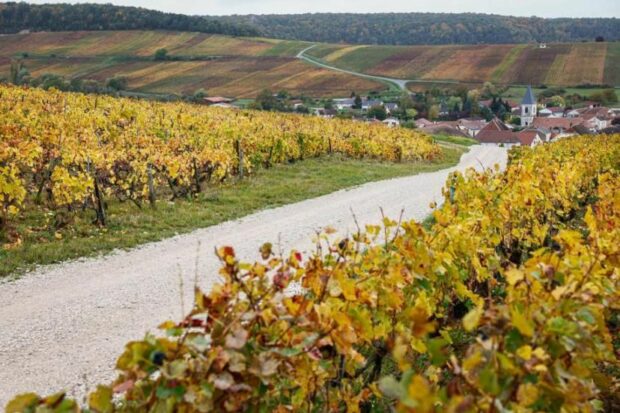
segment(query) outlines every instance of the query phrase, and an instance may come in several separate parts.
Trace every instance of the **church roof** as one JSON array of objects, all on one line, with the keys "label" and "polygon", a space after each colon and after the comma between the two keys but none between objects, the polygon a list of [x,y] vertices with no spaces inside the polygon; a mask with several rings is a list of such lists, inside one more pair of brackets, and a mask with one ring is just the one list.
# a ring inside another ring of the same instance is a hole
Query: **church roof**
[{"label": "church roof", "polygon": [[527,90],[523,99],[521,103],[523,105],[535,105],[536,103],[536,99],[532,90],[531,86],[528,86]]}]

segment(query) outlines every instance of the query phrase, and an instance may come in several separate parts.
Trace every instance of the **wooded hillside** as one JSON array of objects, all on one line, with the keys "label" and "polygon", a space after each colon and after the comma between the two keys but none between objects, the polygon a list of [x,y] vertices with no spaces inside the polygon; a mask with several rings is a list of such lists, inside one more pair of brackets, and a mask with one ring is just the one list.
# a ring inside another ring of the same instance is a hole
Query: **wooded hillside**
[{"label": "wooded hillside", "polygon": [[0,34],[16,33],[23,30],[40,31],[112,30],[135,30],[139,29],[160,30],[188,31],[239,36],[252,36],[258,34],[257,30],[234,22],[217,20],[210,18],[167,13],[135,7],[121,7],[108,4],[55,4],[33,5],[35,4],[9,2],[0,4]]},{"label": "wooded hillside", "polygon": [[569,42],[594,41],[598,36],[608,41],[620,39],[620,20],[615,18],[547,19],[532,17],[516,17],[482,14],[463,13],[459,14],[427,13],[379,13],[375,14],[322,14],[233,16],[222,18],[226,22],[251,25],[257,29],[262,36],[289,39],[334,43],[407,45],[426,44],[509,44],[539,42]]}]

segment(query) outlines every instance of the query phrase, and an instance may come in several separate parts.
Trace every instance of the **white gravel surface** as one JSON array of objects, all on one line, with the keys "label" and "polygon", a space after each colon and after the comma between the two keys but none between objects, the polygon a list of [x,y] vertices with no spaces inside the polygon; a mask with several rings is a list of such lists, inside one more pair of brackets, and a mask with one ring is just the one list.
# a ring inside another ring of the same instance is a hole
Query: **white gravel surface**
[{"label": "white gravel surface", "polygon": [[344,234],[354,230],[351,208],[361,224],[381,222],[380,207],[391,217],[396,219],[404,208],[406,218],[424,219],[430,211],[429,204],[433,201],[441,201],[441,190],[449,173],[456,169],[490,167],[497,162],[503,166],[506,161],[506,150],[495,146],[473,146],[456,168],[368,184],[309,200],[257,213],[243,218],[126,251],[120,251],[98,258],[80,260],[42,268],[17,280],[0,283],[0,410],[13,395],[29,391],[46,394],[63,389],[80,398],[96,383],[107,382],[115,377],[114,366],[127,341],[143,338],[146,331],[156,331],[157,325],[168,319],[178,320],[182,317],[180,281],[183,277],[185,310],[192,305],[192,288],[197,266],[200,284],[206,289],[217,280],[218,262],[213,253],[215,246],[233,245],[241,258],[254,260],[258,255],[258,247],[267,241],[280,244],[285,249],[295,248],[303,251],[311,248],[310,240],[317,229],[332,226]]}]

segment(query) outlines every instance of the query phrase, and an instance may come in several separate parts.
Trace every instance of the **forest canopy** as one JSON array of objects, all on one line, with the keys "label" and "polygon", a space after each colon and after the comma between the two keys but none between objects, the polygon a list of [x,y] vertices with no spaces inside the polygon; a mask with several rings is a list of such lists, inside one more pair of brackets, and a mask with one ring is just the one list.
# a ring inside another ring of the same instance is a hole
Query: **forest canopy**
[{"label": "forest canopy", "polygon": [[160,12],[143,8],[115,6],[108,4],[51,4],[35,5],[22,2],[18,3],[0,3],[0,34],[6,34],[17,33],[23,30],[40,31],[114,30],[158,30],[187,31],[240,36],[254,36],[258,34],[256,29],[230,21],[217,20],[213,18]]},{"label": "forest canopy", "polygon": [[405,45],[430,44],[500,44],[542,42],[571,42],[603,40],[610,41],[620,40],[620,20],[616,18],[571,18],[549,19],[534,17],[516,17],[495,15],[463,13],[459,14],[429,13],[378,13],[376,14],[320,14],[236,16],[222,17],[222,21],[250,24],[257,28],[264,37],[335,43]]},{"label": "forest canopy", "polygon": [[108,4],[48,4],[38,5],[10,2],[0,4],[0,34],[18,33],[23,30],[40,31],[111,30],[157,30],[188,31],[239,36],[258,36],[282,39],[335,43],[399,45],[436,44],[498,44],[546,42],[615,41],[620,40],[620,20],[616,18],[565,18],[549,19],[534,17],[517,17],[483,14],[464,13],[458,14],[432,13],[316,14],[273,15],[195,16],[167,13],[142,8],[116,6]]}]

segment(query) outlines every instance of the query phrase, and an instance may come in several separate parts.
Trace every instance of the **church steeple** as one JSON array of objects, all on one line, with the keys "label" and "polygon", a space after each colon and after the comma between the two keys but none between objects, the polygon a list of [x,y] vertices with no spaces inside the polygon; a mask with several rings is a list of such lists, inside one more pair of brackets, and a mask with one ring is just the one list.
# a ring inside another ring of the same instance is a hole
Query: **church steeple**
[{"label": "church steeple", "polygon": [[531,85],[528,85],[525,95],[521,103],[521,126],[524,127],[530,126],[533,122],[537,114],[537,104],[536,99],[532,90]]}]

